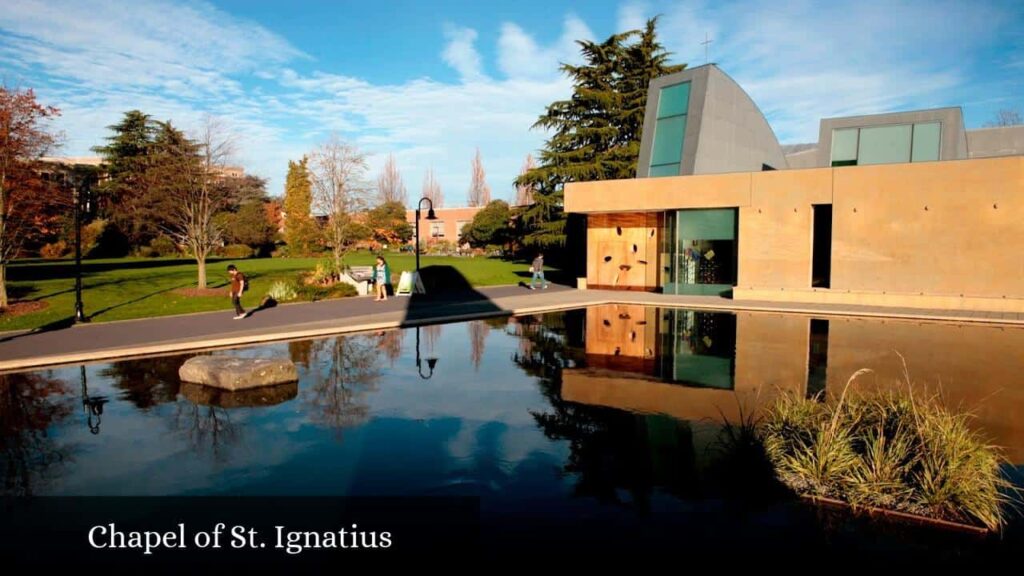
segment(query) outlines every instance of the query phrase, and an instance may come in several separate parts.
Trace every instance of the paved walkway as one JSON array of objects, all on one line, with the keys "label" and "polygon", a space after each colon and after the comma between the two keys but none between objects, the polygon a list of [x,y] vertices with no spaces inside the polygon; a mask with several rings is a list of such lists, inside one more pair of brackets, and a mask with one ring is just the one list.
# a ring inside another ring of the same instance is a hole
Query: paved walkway
[{"label": "paved walkway", "polygon": [[485,287],[473,292],[438,296],[394,297],[385,302],[376,302],[367,297],[288,305],[257,311],[247,319],[235,321],[229,311],[82,325],[51,331],[12,333],[0,333],[0,371],[201,349],[232,346],[287,339],[304,338],[502,315],[535,313],[608,303],[629,303],[720,310],[734,310],[829,315],[899,318],[932,321],[977,322],[1024,326],[1022,315],[993,313],[854,306],[820,305],[732,300],[718,297],[664,295],[639,292],[589,290],[580,291],[558,286],[535,291],[516,286]]}]

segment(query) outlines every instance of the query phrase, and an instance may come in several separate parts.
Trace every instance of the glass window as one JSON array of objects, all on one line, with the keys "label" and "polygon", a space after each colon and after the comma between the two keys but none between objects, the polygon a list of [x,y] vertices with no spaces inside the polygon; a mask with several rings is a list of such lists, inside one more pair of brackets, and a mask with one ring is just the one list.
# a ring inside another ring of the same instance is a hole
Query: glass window
[{"label": "glass window", "polygon": [[676,116],[657,120],[654,142],[651,157],[651,166],[666,164],[679,163],[681,159],[686,123],[686,116]]},{"label": "glass window", "polygon": [[690,84],[687,82],[662,88],[659,93],[657,119],[653,139],[648,176],[654,177],[679,175],[685,136]]},{"label": "glass window", "polygon": [[841,129],[833,130],[832,139],[832,153],[831,158],[833,166],[840,165],[845,165],[848,163],[856,164],[857,156],[858,128]]},{"label": "glass window", "polygon": [[660,92],[657,118],[663,118],[671,116],[684,115],[688,113],[688,101],[690,84],[688,82],[663,88]]},{"label": "glass window", "polygon": [[931,161],[939,161],[941,125],[937,122],[930,123],[914,124],[913,131],[912,162]]},{"label": "glass window", "polygon": [[665,164],[657,166],[652,166],[649,171],[649,177],[655,177],[678,176],[680,169],[680,163],[671,164]]},{"label": "glass window", "polygon": [[857,160],[858,165],[911,162],[911,143],[912,125],[907,125],[883,126],[868,127],[860,129]]},{"label": "glass window", "polygon": [[443,221],[436,221],[431,223],[430,228],[430,233],[432,237],[445,237],[444,229],[444,225]]},{"label": "glass window", "polygon": [[665,293],[688,294],[709,294],[718,295],[731,290],[736,280],[736,235],[737,209],[701,209],[676,211],[674,218],[675,245],[671,247],[673,252],[668,271],[669,280],[664,287]]}]

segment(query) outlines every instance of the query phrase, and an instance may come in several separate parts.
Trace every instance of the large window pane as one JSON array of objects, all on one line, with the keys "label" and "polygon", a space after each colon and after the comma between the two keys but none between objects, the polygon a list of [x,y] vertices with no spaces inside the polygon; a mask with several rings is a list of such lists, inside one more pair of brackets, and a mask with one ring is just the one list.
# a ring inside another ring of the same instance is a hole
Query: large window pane
[{"label": "large window pane", "polygon": [[680,167],[680,163],[673,164],[667,164],[649,167],[649,177],[679,176]]},{"label": "large window pane", "polygon": [[858,128],[834,129],[832,136],[832,152],[831,159],[833,163],[837,162],[846,163],[856,163],[857,155],[857,150]]},{"label": "large window pane", "polygon": [[660,92],[657,118],[664,118],[670,116],[687,114],[690,83],[688,82],[663,88]]},{"label": "large window pane", "polygon": [[860,131],[857,162],[859,165],[909,162],[911,158],[911,125],[898,125],[896,126],[882,126],[862,128]]},{"label": "large window pane", "polygon": [[931,161],[939,161],[941,124],[937,122],[931,123],[914,124],[913,135],[912,162]]},{"label": "large window pane", "polygon": [[686,116],[677,116],[657,120],[650,165],[654,166],[664,164],[679,163],[681,159],[686,123]]}]

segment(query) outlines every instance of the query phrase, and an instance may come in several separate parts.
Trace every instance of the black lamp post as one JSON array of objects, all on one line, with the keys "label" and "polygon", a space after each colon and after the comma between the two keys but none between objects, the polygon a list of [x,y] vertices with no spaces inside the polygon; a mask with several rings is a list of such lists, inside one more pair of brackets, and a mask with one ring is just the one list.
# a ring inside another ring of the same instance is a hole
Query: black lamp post
[{"label": "black lamp post", "polygon": [[85,365],[80,365],[80,374],[82,393],[82,404],[87,416],[87,426],[92,434],[98,434],[100,431],[101,418],[103,413],[103,407],[108,401],[106,397],[102,396],[89,396],[87,388],[86,372]]},{"label": "black lamp post", "polygon": [[427,357],[426,362],[429,372],[425,375],[422,370],[422,364],[420,352],[420,327],[416,326],[416,364],[418,373],[422,379],[428,379],[432,377],[434,369],[439,359],[432,357]]},{"label": "black lamp post", "polygon": [[419,281],[420,267],[420,237],[419,224],[421,211],[423,202],[427,201],[429,205],[426,220],[431,221],[436,220],[437,218],[430,198],[424,197],[419,200],[415,213],[415,227],[416,243],[415,247],[416,257],[416,268],[415,272],[416,276],[414,283]]},{"label": "black lamp post", "polygon": [[74,173],[71,180],[74,196],[75,243],[75,323],[88,323],[88,319],[84,313],[84,308],[82,300],[81,230],[82,226],[82,196],[81,183]]}]

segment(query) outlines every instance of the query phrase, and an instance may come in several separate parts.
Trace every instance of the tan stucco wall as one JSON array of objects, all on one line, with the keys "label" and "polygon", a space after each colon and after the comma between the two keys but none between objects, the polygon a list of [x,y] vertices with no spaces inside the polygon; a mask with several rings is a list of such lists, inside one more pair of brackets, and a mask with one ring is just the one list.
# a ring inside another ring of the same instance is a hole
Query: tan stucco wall
[{"label": "tan stucco wall", "polygon": [[[690,208],[739,207],[739,251],[737,299],[752,299],[1024,312],[1024,156],[922,163],[610,181],[567,185],[565,205],[569,212],[594,213],[656,211]],[[833,204],[832,272],[830,289],[810,289],[813,204]],[[588,283],[596,271],[588,267]]]}]

